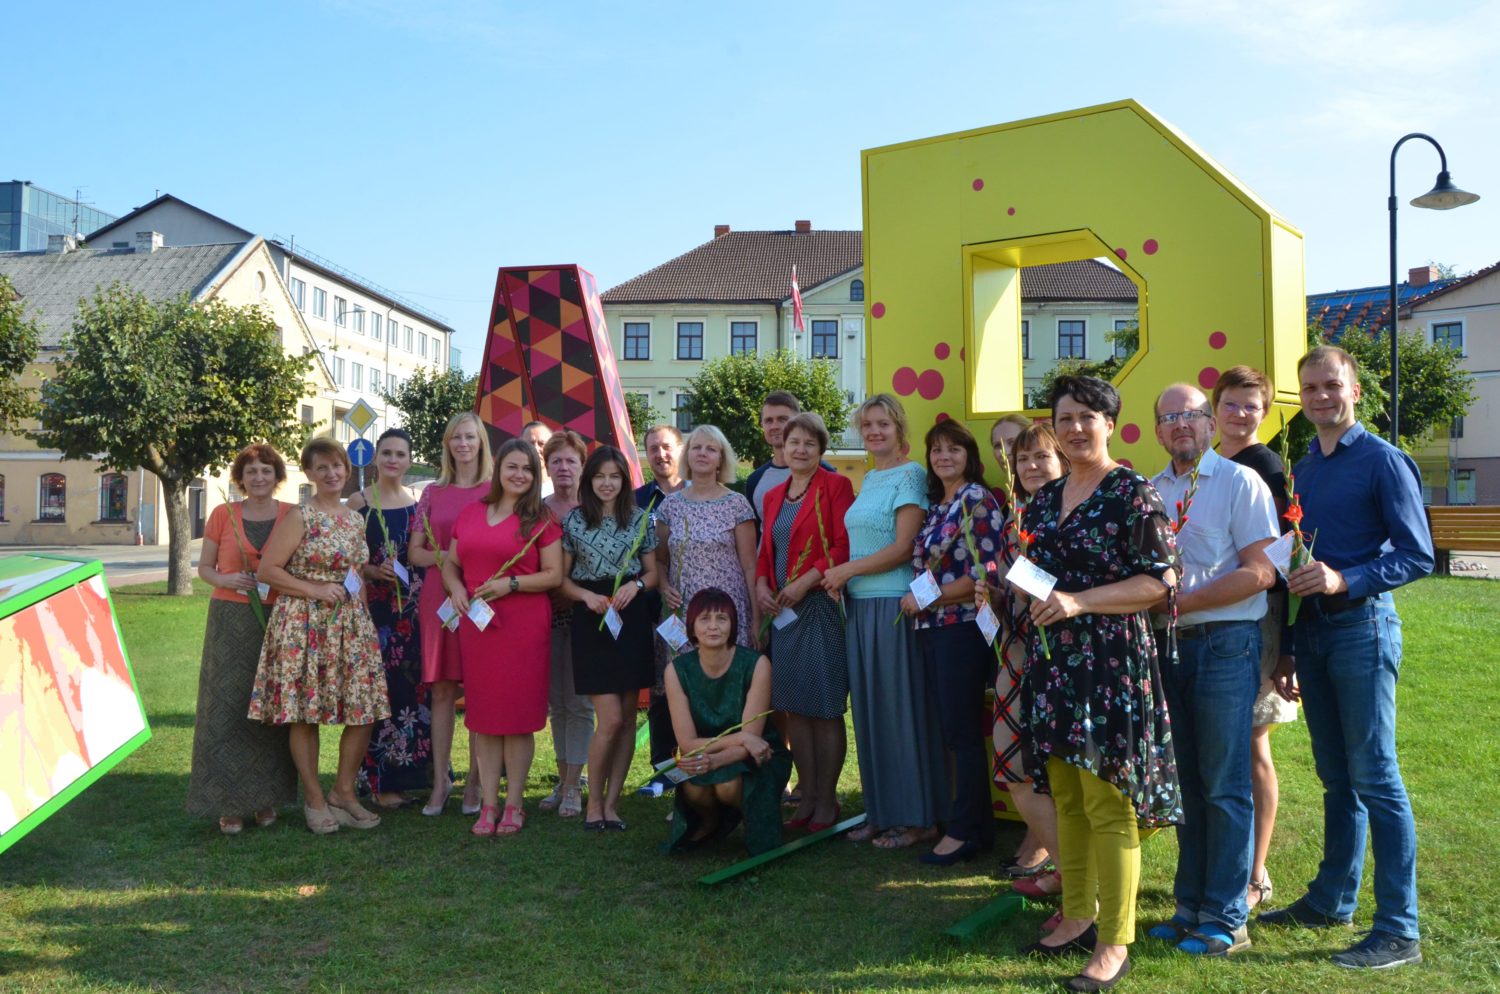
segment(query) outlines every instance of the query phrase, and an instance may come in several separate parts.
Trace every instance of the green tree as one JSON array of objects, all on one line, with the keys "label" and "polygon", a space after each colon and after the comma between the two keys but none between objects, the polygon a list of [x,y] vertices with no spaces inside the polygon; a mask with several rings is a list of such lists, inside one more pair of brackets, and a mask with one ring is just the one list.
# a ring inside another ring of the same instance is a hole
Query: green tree
[{"label": "green tree", "polygon": [[402,411],[404,427],[412,436],[416,460],[434,468],[441,465],[442,438],[448,422],[456,414],[474,409],[476,401],[477,376],[466,376],[459,370],[450,369],[439,372],[420,367],[394,391],[382,391],[382,397]]},{"label": "green tree", "polygon": [[127,471],[141,466],[160,480],[166,504],[169,538],[168,591],[176,596],[191,594],[189,486],[195,478],[216,473],[248,442],[262,439],[289,453],[298,450],[310,429],[298,418],[298,404],[308,393],[309,356],[287,356],[276,324],[264,308],[192,303],[187,295],[158,304],[118,282],[81,305],[71,333],[64,342],[65,353],[42,391],[40,429],[32,435],[39,444],[60,450],[66,459],[98,459],[106,470]]},{"label": "green tree", "polygon": [[34,416],[36,407],[33,391],[22,385],[21,379],[27,367],[37,356],[40,345],[40,334],[35,321],[25,318],[23,304],[7,276],[0,275],[0,436],[15,431],[24,419]]},{"label": "green tree", "polygon": [[804,360],[790,352],[781,351],[769,354],[738,354],[711,360],[689,382],[691,416],[694,424],[713,424],[722,430],[740,458],[756,464],[770,458],[771,452],[759,429],[759,410],[766,394],[783,389],[798,397],[804,411],[820,413],[834,439],[846,429],[851,405],[836,378],[835,365],[831,360]]},{"label": "green tree", "polygon": [[[1139,349],[1139,325],[1133,319],[1126,327],[1105,332],[1105,342],[1110,346],[1110,357],[1102,361],[1093,361],[1078,359],[1064,359],[1045,372],[1040,383],[1026,395],[1026,404],[1029,409],[1044,409],[1048,407],[1053,385],[1058,378],[1065,375],[1081,375],[1110,380],[1122,369],[1128,360]],[[1115,356],[1115,347],[1123,344],[1124,358]]]},{"label": "green tree", "polygon": [[651,404],[649,395],[629,392],[625,393],[625,404],[636,444],[644,443],[644,434],[651,426],[667,421],[666,417]]}]

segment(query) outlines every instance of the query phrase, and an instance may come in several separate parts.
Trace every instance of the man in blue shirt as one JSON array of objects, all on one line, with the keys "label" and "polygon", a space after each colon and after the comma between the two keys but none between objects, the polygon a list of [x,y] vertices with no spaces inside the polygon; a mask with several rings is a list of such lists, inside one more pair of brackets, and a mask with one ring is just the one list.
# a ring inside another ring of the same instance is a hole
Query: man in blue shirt
[{"label": "man in blue shirt", "polygon": [[1288,592],[1304,599],[1293,630],[1293,656],[1283,656],[1275,674],[1279,692],[1291,699],[1302,696],[1316,768],[1324,787],[1325,854],[1306,894],[1288,907],[1259,915],[1260,923],[1317,928],[1350,923],[1362,876],[1367,827],[1373,851],[1376,908],[1371,932],[1361,941],[1331,959],[1347,968],[1387,968],[1421,961],[1416,898],[1416,841],[1413,815],[1399,769],[1395,744],[1395,688],[1401,660],[1401,625],[1389,591],[1431,572],[1434,561],[1415,461],[1356,422],[1355,407],[1360,395],[1355,359],[1340,348],[1320,345],[1298,363],[1302,412],[1317,430],[1317,438],[1293,471],[1303,513],[1302,530],[1316,535],[1315,560],[1289,573]]}]

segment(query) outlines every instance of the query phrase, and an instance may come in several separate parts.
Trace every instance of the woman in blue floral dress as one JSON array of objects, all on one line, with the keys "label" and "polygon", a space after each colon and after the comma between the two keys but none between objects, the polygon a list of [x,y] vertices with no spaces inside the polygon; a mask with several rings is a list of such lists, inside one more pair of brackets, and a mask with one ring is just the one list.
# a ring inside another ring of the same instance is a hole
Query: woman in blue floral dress
[{"label": "woman in blue floral dress", "polygon": [[1111,385],[1093,377],[1065,376],[1057,379],[1052,394],[1054,426],[1070,466],[1069,475],[1040,487],[1026,506],[1021,523],[1030,561],[1058,580],[1048,598],[1030,601],[1031,632],[1023,705],[1032,741],[1026,769],[1040,789],[1051,789],[1057,808],[1063,920],[1050,935],[1027,950],[1044,956],[1092,948],[1093,958],[1070,984],[1074,990],[1096,989],[1129,971],[1127,949],[1135,934],[1134,911],[1140,872],[1138,825],[1176,824],[1182,817],[1175,762],[1164,695],[1159,692],[1159,663],[1149,613],[1153,608],[1170,613],[1177,557],[1172,526],[1159,495],[1144,476],[1110,459],[1107,446],[1120,410],[1119,395]]},{"label": "woman in blue floral dress", "polygon": [[395,427],[379,436],[375,450],[376,483],[350,497],[346,505],[365,516],[365,534],[370,558],[362,573],[368,585],[369,611],[380,641],[391,717],[377,723],[358,777],[361,789],[370,793],[378,806],[397,810],[416,803],[405,796],[407,792],[432,789],[432,747],[430,689],[422,685],[418,606],[423,572],[411,566],[407,556],[408,543],[420,524],[417,502],[402,482],[412,462],[410,435]]}]

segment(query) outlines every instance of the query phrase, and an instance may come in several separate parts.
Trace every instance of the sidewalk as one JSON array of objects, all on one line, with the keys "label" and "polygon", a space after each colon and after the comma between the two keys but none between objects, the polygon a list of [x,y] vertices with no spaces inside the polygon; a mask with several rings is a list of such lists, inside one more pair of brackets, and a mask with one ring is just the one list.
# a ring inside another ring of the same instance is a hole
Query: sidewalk
[{"label": "sidewalk", "polygon": [[[79,559],[96,559],[103,562],[106,579],[111,588],[143,583],[165,581],[167,577],[168,546],[99,545],[95,546],[34,546],[0,545],[0,556],[13,555],[51,555]],[[201,549],[202,539],[191,541],[189,555],[191,565],[196,568]]]}]

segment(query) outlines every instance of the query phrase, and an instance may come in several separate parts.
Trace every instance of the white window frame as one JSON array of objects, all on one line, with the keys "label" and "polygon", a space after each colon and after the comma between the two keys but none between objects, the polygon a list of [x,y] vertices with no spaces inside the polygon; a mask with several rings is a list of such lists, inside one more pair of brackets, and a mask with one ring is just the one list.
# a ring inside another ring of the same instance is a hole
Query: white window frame
[{"label": "white window frame", "polygon": [[288,290],[295,306],[300,312],[305,310],[306,285],[305,281],[295,277],[290,277],[288,281]]},{"label": "white window frame", "polygon": [[341,388],[344,386],[344,374],[345,362],[343,358],[338,356],[333,356],[330,363],[334,380],[337,386]]},{"label": "white window frame", "polygon": [[1443,320],[1434,320],[1429,324],[1428,337],[1429,344],[1437,345],[1437,330],[1439,326],[1449,326],[1456,325],[1458,329],[1459,341],[1458,354],[1462,357],[1467,357],[1467,334],[1466,321],[1463,317]]},{"label": "white window frame", "polygon": [[1023,318],[1021,321],[1022,343],[1022,356],[1023,360],[1027,360],[1031,359],[1030,323],[1030,319]]},{"label": "white window frame", "polygon": [[[69,483],[66,474],[54,471],[38,474],[36,488],[36,520],[40,522],[65,522],[67,518],[67,507]],[[61,477],[63,482],[63,497],[61,514],[54,516],[44,516],[43,486],[46,479],[53,476]]]},{"label": "white window frame", "polygon": [[[127,474],[119,473],[100,474],[98,521],[103,522],[120,523],[129,521],[129,478]],[[117,479],[122,481],[125,487],[125,512],[121,517],[115,518],[107,517],[107,491],[106,480]]]},{"label": "white window frame", "polygon": [[351,362],[350,369],[350,384],[352,389],[356,391],[362,391],[364,380],[364,367],[362,363],[356,362]]},{"label": "white window frame", "polygon": [[413,351],[414,334],[414,330],[411,325],[403,325],[404,337],[404,350],[410,353]]},{"label": "white window frame", "polygon": [[365,335],[365,309],[362,305],[355,303],[352,308],[352,327],[355,332],[361,335]]},{"label": "white window frame", "polygon": [[387,371],[387,378],[388,392],[393,393],[398,389],[399,383],[398,375],[394,372]]},{"label": "white window frame", "polygon": [[320,287],[313,286],[313,315],[318,318],[322,319],[326,319],[327,313],[327,291]]},{"label": "white window frame", "polygon": [[418,332],[418,354],[423,357],[428,356],[428,335],[424,332]]},{"label": "white window frame", "polygon": [[[683,319],[675,321],[674,361],[701,362],[705,360],[706,328],[707,323],[705,319]],[[682,329],[684,325],[696,325],[698,329],[698,353],[696,357],[682,355]]]},{"label": "white window frame", "polygon": [[[1112,321],[1112,330],[1117,333],[1137,319],[1131,318],[1114,318]],[[1128,359],[1132,353],[1121,353],[1118,341],[1111,344],[1111,354],[1114,358],[1122,360]]]},{"label": "white window frame", "polygon": [[674,391],[673,396],[673,407],[672,416],[673,422],[681,431],[686,432],[692,430],[691,417],[688,418],[689,422],[686,426],[682,423],[684,410],[683,402],[691,400],[691,393]]},{"label": "white window frame", "polygon": [[[653,324],[651,320],[638,321],[634,320],[626,320],[622,318],[622,330],[621,351],[622,361],[633,362],[651,361],[653,330]],[[629,356],[629,350],[630,341],[629,334],[630,328],[642,325],[646,328],[645,341],[646,348],[644,356]]]},{"label": "white window frame", "polygon": [[348,320],[348,300],[339,296],[335,295],[334,300],[334,315],[333,319],[334,323],[337,327],[343,327],[347,326]]},{"label": "white window frame", "polygon": [[[1072,316],[1060,316],[1056,319],[1055,330],[1055,358],[1059,360],[1070,359],[1088,360],[1088,317]],[[1062,331],[1061,324],[1066,323],[1076,323],[1082,325],[1082,354],[1076,355],[1064,355],[1061,350]]]},{"label": "white window frame", "polygon": [[754,346],[750,354],[759,354],[759,338],[760,322],[758,318],[742,318],[730,317],[727,323],[728,327],[727,336],[727,355],[735,355],[735,338],[734,325],[739,324],[749,324],[754,326]]},{"label": "white window frame", "polygon": [[370,316],[370,337],[372,341],[382,341],[383,337],[383,315],[375,311],[371,311]]}]

